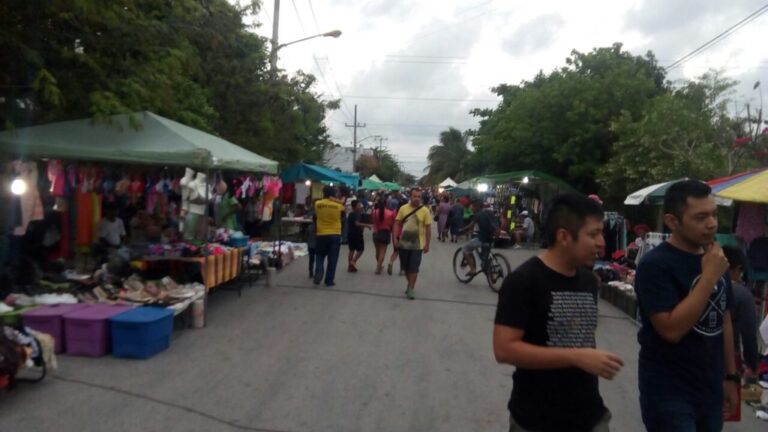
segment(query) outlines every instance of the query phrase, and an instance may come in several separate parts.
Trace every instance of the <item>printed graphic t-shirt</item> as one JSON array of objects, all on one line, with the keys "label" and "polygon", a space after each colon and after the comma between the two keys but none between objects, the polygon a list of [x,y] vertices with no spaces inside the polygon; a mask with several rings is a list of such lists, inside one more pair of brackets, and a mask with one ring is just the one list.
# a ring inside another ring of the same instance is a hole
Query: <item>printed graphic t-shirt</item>
[{"label": "printed graphic t-shirt", "polygon": [[668,343],[658,334],[649,318],[657,313],[671,311],[686,297],[701,277],[701,255],[691,254],[676,248],[666,241],[646,254],[643,258],[637,271],[635,287],[639,302],[642,324],[638,337],[640,345],[639,366],[639,387],[642,398],[663,397],[706,404],[721,404],[723,399],[724,355],[723,327],[724,313],[730,308],[733,296],[729,277],[722,277],[713,290],[704,312],[692,330],[677,344]]},{"label": "printed graphic t-shirt", "polygon": [[344,210],[344,205],[336,201],[328,199],[322,199],[315,203],[316,224],[317,224],[316,232],[318,236],[333,235],[341,235],[342,229],[342,214]]},{"label": "printed graphic t-shirt", "polygon": [[406,220],[404,218],[417,209],[409,203],[401,207],[397,215],[396,220],[403,223],[400,241],[400,248],[406,250],[422,250],[426,243],[426,226],[431,225],[432,221],[432,217],[431,213],[427,207],[423,206]]},{"label": "printed graphic t-shirt", "polygon": [[[523,341],[538,346],[558,348],[596,348],[595,333],[597,325],[597,279],[589,270],[581,269],[572,278],[548,268],[537,256],[523,264],[508,276],[500,290],[495,322],[498,325],[524,330]],[[531,370],[518,367],[513,375],[513,388],[508,407],[512,416],[522,428],[544,432],[578,431],[590,431],[605,414],[606,409],[599,393],[598,377],[577,368],[568,368],[549,370]]]}]

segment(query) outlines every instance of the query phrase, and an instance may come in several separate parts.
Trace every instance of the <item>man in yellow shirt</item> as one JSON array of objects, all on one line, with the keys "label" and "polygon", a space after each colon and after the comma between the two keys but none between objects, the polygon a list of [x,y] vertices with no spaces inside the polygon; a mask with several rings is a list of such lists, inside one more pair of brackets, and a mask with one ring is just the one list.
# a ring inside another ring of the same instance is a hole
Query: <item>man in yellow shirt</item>
[{"label": "man in yellow shirt", "polygon": [[399,250],[401,265],[406,274],[408,285],[405,293],[407,298],[411,300],[415,298],[414,293],[415,285],[421,262],[422,254],[428,253],[430,248],[432,215],[428,208],[422,204],[422,192],[415,187],[410,194],[411,201],[400,208],[396,218],[394,230],[395,235],[394,240],[395,249]]},{"label": "man in yellow shirt", "polygon": [[[324,199],[315,202],[316,248],[317,257],[314,278],[314,284],[319,285],[325,275],[325,286],[330,287],[334,286],[335,274],[341,245],[342,223],[344,212],[344,205],[335,199],[336,191],[332,186],[326,186],[323,190]],[[324,272],[324,265],[327,256],[327,268]]]}]

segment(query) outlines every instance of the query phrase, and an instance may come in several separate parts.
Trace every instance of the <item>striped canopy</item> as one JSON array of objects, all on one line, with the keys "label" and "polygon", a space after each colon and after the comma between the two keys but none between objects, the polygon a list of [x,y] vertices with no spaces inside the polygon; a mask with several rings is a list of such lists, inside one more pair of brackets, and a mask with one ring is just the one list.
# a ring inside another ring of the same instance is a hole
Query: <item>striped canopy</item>
[{"label": "striped canopy", "polygon": [[768,168],[761,168],[730,176],[711,180],[707,182],[712,188],[714,194],[719,197],[729,199],[735,201],[768,204]]}]

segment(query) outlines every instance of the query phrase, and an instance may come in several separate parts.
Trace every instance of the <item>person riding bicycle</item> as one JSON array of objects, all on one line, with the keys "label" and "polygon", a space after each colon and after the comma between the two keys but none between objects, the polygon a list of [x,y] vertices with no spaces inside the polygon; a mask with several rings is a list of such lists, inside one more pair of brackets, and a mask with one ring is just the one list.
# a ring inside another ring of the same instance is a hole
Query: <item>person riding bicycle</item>
[{"label": "person riding bicycle", "polygon": [[462,251],[465,257],[465,261],[469,267],[469,274],[474,274],[477,272],[475,259],[473,253],[475,250],[479,249],[485,244],[493,243],[495,237],[499,236],[500,230],[499,225],[493,213],[490,209],[484,209],[482,199],[475,199],[471,204],[474,215],[469,224],[460,231],[460,234],[472,231],[477,225],[478,229],[478,236],[470,240],[462,246]]}]

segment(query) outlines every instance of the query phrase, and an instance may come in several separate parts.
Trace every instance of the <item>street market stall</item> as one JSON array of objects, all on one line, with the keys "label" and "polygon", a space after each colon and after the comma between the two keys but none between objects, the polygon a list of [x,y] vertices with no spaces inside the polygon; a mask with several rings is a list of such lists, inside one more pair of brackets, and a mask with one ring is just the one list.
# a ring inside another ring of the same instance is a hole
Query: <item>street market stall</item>
[{"label": "street market stall", "polygon": [[[91,304],[116,303],[132,307],[150,305],[171,311],[171,318],[199,301],[198,312],[203,310],[207,291],[239,277],[247,261],[248,239],[234,231],[238,211],[248,199],[254,197],[262,182],[253,177],[253,173],[277,173],[277,163],[248,151],[222,139],[149,112],[112,116],[107,123],[95,123],[89,119],[55,123],[0,132],[0,144],[15,161],[8,165],[3,190],[3,201],[18,214],[6,221],[0,258],[14,257],[10,266],[3,267],[12,284],[24,285],[25,295],[15,294],[5,300],[13,309],[0,311],[0,319],[9,324],[22,307],[61,303]],[[209,218],[213,219],[218,229],[210,229]]]}]

